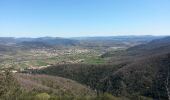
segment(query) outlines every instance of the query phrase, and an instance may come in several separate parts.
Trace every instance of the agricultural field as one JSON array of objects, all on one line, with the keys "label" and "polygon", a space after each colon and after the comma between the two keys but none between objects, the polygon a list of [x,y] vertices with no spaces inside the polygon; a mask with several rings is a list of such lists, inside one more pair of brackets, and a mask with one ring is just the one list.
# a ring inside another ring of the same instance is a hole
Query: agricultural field
[{"label": "agricultural field", "polygon": [[103,64],[107,62],[106,59],[101,58],[101,56],[103,52],[102,50],[88,49],[74,48],[72,49],[64,49],[60,50],[56,49],[51,49],[53,50],[47,49],[39,50],[37,49],[28,51],[28,50],[23,51],[19,51],[15,54],[11,55],[3,55],[3,59],[1,61],[0,66],[3,67],[3,66],[10,67],[12,66],[17,69],[21,69],[21,70],[29,68],[31,69],[42,68],[47,67],[51,65],[62,64],[74,64],[78,63],[91,64]]}]

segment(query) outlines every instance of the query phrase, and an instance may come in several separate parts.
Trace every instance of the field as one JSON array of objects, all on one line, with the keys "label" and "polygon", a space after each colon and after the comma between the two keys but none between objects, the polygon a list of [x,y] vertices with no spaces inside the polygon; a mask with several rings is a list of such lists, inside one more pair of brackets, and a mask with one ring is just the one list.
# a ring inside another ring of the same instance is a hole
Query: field
[{"label": "field", "polygon": [[56,48],[48,49],[40,49],[22,50],[18,51],[14,54],[4,54],[3,56],[0,64],[1,68],[5,66],[6,67],[12,67],[18,70],[31,69],[39,69],[47,67],[51,65],[62,64],[104,64],[108,62],[108,60],[104,58],[101,57],[102,54],[104,54],[104,52],[111,51],[111,50],[114,52],[119,51],[119,49],[116,49],[116,50],[108,48],[109,49],[102,48],[104,49],[94,49],[75,47],[71,47],[73,48],[65,48],[61,49],[61,50]]}]

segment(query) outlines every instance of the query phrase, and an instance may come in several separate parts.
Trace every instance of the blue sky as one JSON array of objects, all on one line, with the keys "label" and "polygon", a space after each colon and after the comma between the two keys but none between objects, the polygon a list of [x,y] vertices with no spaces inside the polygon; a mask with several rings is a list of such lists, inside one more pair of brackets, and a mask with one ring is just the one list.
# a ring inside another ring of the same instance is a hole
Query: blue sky
[{"label": "blue sky", "polygon": [[40,37],[44,36],[63,37],[69,37],[90,36],[104,36],[127,35],[170,35],[170,0],[0,0],[0,36],[28,37]]}]

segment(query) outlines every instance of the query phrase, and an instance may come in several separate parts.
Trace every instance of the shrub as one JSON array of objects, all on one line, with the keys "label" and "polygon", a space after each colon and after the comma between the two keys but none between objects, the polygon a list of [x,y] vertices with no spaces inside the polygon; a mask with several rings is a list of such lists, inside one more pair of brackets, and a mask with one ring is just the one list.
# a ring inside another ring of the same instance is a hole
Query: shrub
[{"label": "shrub", "polygon": [[49,95],[46,93],[41,93],[36,95],[36,99],[41,100],[49,100],[50,99],[50,95]]},{"label": "shrub", "polygon": [[20,95],[22,92],[19,85],[17,81],[13,76],[13,75],[9,69],[4,69],[3,71],[5,72],[1,72],[0,75],[0,99],[11,100],[17,100]]}]

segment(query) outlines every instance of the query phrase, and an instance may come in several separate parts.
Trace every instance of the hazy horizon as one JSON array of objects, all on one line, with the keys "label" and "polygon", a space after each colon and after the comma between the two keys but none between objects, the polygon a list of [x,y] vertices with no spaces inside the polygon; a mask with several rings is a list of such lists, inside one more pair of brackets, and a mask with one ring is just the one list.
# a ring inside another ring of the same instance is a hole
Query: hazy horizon
[{"label": "hazy horizon", "polygon": [[100,35],[96,36],[77,36],[71,37],[57,36],[39,36],[35,37],[23,36],[17,36],[19,37],[15,36],[0,36],[0,38],[42,38],[46,37],[53,38],[87,38],[100,37],[104,37],[102,38],[109,37],[143,37],[147,36],[150,37],[148,36],[155,37],[169,37],[170,35],[110,35],[106,36],[106,35],[101,36],[103,35]]},{"label": "hazy horizon", "polygon": [[136,34],[132,35],[134,34],[128,34],[114,35],[81,35],[67,36],[57,35],[59,36],[55,35],[43,35],[39,36],[41,35],[37,36],[31,36],[27,34],[21,35],[20,36],[14,35],[1,35],[0,33],[0,37],[6,37],[21,38],[32,38],[47,37],[54,37],[69,38],[84,37],[112,37],[127,36],[138,36],[136,37],[145,36],[153,36],[158,37],[156,36],[160,37],[158,36],[162,37],[166,36],[170,36],[170,34],[159,34],[157,35],[147,34],[142,35],[138,34],[140,35]]}]

